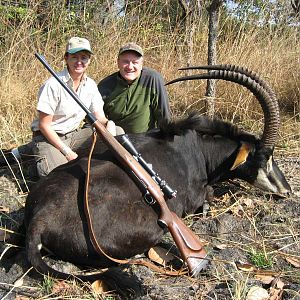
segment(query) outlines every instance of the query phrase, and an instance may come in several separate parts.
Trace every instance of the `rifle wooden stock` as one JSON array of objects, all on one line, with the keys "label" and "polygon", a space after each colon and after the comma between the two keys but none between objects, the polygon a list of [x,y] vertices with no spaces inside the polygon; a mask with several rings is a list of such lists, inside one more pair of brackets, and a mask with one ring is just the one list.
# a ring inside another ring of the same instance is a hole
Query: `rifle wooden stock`
[{"label": "rifle wooden stock", "polygon": [[187,264],[189,271],[192,276],[197,274],[207,263],[206,257],[206,253],[197,235],[194,234],[174,212],[170,211],[166,203],[163,193],[158,185],[150,175],[114,137],[95,117],[81,101],[78,97],[57,75],[42,56],[37,53],[35,55],[47,69],[59,82],[62,86],[80,106],[86,113],[89,121],[102,137],[104,141],[121,163],[132,171],[139,180],[144,183],[145,186],[152,196],[160,206],[161,213],[159,219],[160,222],[166,225],[173,238],[176,245],[183,259]]},{"label": "rifle wooden stock", "polygon": [[115,139],[99,121],[92,124],[103,139],[116,156],[119,161],[128,168],[132,170],[137,178],[143,182],[145,186],[152,196],[160,206],[161,214],[159,218],[159,221],[166,225],[173,238],[176,245],[183,259],[187,264],[189,271],[192,276],[197,274],[206,264],[208,262],[204,258],[206,257],[206,253],[197,235],[194,234],[174,212],[170,211],[164,198],[164,195],[157,183],[153,179],[123,146]]}]

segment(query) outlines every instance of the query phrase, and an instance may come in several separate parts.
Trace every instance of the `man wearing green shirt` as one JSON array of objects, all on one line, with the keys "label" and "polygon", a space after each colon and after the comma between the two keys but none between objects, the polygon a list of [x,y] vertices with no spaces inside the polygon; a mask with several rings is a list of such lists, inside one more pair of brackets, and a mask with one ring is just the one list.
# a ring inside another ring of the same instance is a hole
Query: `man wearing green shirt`
[{"label": "man wearing green shirt", "polygon": [[[120,48],[117,60],[119,71],[105,78],[97,85],[104,102],[104,111],[108,119],[114,121],[116,125],[122,127],[126,133],[136,133],[145,132],[151,129],[156,128],[161,121],[168,121],[170,118],[170,112],[168,99],[162,76],[155,70],[148,68],[143,68],[143,51],[141,47],[133,43],[128,43]],[[21,152],[24,160],[27,155],[32,155],[32,150],[31,143],[22,146]],[[1,162],[0,156],[0,165],[6,165],[6,161]],[[14,161],[13,156],[10,160]]]},{"label": "man wearing green shirt", "polygon": [[113,120],[115,124],[123,128],[126,133],[136,133],[145,132],[158,126],[161,121],[169,121],[170,117],[170,109],[167,94],[162,76],[156,71],[152,69],[143,67],[144,54],[141,47],[134,43],[128,43],[120,48],[117,61],[119,71],[112,74],[105,78],[97,85],[104,102],[104,111],[108,119]]}]

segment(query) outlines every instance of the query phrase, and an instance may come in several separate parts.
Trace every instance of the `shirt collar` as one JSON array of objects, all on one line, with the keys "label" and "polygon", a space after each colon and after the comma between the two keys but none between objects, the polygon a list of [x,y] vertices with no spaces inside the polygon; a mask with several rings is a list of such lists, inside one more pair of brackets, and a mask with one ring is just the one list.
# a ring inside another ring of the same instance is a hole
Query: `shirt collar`
[{"label": "shirt collar", "polygon": [[[61,74],[62,78],[62,80],[70,86],[73,87],[73,80],[70,75],[68,71],[67,67],[65,67],[62,72]],[[81,85],[85,85],[85,84],[87,80],[87,75],[84,73],[81,79]]]},{"label": "shirt collar", "polygon": [[121,85],[125,86],[129,87],[127,86],[132,86],[136,85],[136,84],[139,80],[142,74],[142,71],[144,70],[142,70],[140,75],[130,84],[128,84],[128,82],[121,76],[120,72],[116,73],[119,75],[117,75],[117,79]]}]

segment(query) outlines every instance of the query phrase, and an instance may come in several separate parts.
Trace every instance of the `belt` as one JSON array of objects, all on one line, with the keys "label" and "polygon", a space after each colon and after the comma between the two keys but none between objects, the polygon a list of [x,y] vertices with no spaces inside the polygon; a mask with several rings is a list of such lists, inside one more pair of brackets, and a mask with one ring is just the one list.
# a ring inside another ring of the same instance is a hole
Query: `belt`
[{"label": "belt", "polygon": [[[33,131],[32,137],[35,138],[33,137],[43,136],[42,132],[39,130],[35,131]],[[66,134],[57,133],[58,136],[61,137],[65,136]]]}]

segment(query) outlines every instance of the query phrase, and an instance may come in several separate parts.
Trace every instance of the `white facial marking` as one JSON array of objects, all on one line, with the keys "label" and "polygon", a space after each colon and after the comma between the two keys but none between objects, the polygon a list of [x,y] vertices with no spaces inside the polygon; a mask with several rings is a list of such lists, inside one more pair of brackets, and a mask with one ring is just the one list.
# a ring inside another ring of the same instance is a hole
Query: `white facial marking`
[{"label": "white facial marking", "polygon": [[273,170],[272,156],[271,156],[268,161],[267,164],[267,173],[268,173],[272,172],[270,171]]}]

